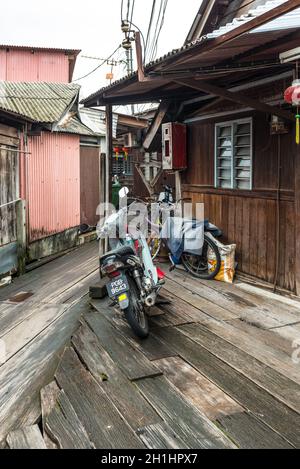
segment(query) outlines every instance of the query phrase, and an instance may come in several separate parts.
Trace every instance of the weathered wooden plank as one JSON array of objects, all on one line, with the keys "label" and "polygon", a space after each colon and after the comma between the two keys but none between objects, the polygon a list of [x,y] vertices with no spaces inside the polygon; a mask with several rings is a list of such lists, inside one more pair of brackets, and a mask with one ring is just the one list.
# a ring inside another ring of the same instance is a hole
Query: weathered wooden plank
[{"label": "weathered wooden plank", "polygon": [[41,389],[52,380],[62,351],[72,334],[78,326],[78,319],[86,307],[86,303],[84,300],[68,310],[45,330],[30,344],[19,352],[0,368],[0,442],[8,434],[10,430],[15,429],[21,425],[35,423],[37,412],[40,414],[40,401],[39,397]]},{"label": "weathered wooden plank", "polygon": [[140,380],[136,383],[143,394],[156,409],[178,437],[190,448],[233,448],[232,444],[225,436],[212,422],[193,406],[186,401],[181,393],[173,387],[169,381],[162,376]]},{"label": "weathered wooden plank", "polygon": [[80,328],[72,338],[72,344],[81,359],[108,397],[118,409],[128,424],[135,430],[141,427],[160,422],[160,417],[143,397],[134,384],[129,381],[118,366],[114,362],[109,355],[100,344],[95,334],[89,328],[84,321]]},{"label": "weathered wooden plank", "polygon": [[300,444],[300,415],[290,409],[252,381],[241,374],[203,347],[190,339],[181,332],[173,328],[164,328],[156,332],[159,336],[175,349],[180,355],[184,359],[217,385],[245,408],[250,410],[253,413],[261,420],[277,432],[291,444],[298,448]]},{"label": "weathered wooden plank", "polygon": [[289,325],[282,327],[272,328],[271,331],[276,335],[280,337],[289,341],[292,347],[293,347],[294,340],[295,341],[299,341],[300,335],[300,323],[298,323],[293,325]]},{"label": "weathered wooden plank", "polygon": [[158,316],[151,319],[151,324],[156,326],[163,327],[171,325],[177,325],[190,323],[195,322],[201,322],[210,319],[210,316],[206,314],[202,311],[181,299],[177,296],[170,292],[164,289],[163,292],[166,299],[170,301],[170,304],[161,305],[160,309],[165,312],[164,316]]},{"label": "weathered wooden plank", "polygon": [[293,447],[284,439],[279,435],[253,416],[251,413],[243,412],[218,418],[218,423],[225,433],[233,439],[240,448],[245,449],[293,449]]},{"label": "weathered wooden plank", "polygon": [[[224,309],[228,310],[235,314],[231,314],[231,319],[235,318],[240,317],[241,313],[243,307],[256,306],[253,304],[252,306],[248,301],[238,297],[230,296],[225,294],[221,291],[212,289],[195,279],[187,275],[182,275],[179,271],[168,272],[167,275],[168,279],[167,282],[172,281],[172,286],[174,281],[182,287],[185,287],[188,291],[198,295],[208,301],[216,305],[220,306]],[[222,316],[218,316],[217,318],[222,319],[228,319],[228,315],[224,312]]]},{"label": "weathered wooden plank", "polygon": [[178,357],[172,357],[170,358],[162,359],[155,362],[170,382],[181,391],[185,398],[211,420],[215,420],[222,415],[229,415],[242,412],[243,408],[236,402],[227,395],[218,387],[182,359]]},{"label": "weathered wooden plank", "polygon": [[252,335],[248,334],[248,331],[243,331],[234,327],[228,323],[216,321],[210,321],[204,324],[206,328],[218,336],[224,339],[228,342],[264,363],[272,368],[273,368],[288,378],[300,384],[299,367],[291,361],[291,357],[277,348],[264,342],[264,337],[259,337],[254,334]]},{"label": "weathered wooden plank", "polygon": [[98,448],[139,448],[144,446],[120,415],[115,406],[113,405],[97,382],[93,377],[83,366],[75,352],[72,348],[67,348],[56,372],[55,377],[59,385],[65,392],[79,419],[85,428],[89,436],[90,441]]},{"label": "weathered wooden plank", "polygon": [[24,427],[20,429],[10,432],[7,437],[7,443],[11,449],[46,449],[46,445],[44,441],[38,425],[34,425],[32,426]]},{"label": "weathered wooden plank", "polygon": [[245,376],[253,381],[272,395],[300,414],[300,386],[293,381],[289,379],[272,368],[268,366],[214,334],[201,325],[197,324],[192,327],[188,325],[180,328],[188,337],[200,344],[216,356]]},{"label": "weathered wooden plank", "polygon": [[129,343],[136,349],[142,352],[149,360],[153,360],[174,355],[174,352],[162,342],[150,333],[146,340],[139,339],[133,332],[126,320],[123,313],[118,310],[108,307],[108,300],[92,300],[91,305],[107,318]]},{"label": "weathered wooden plank", "polygon": [[262,307],[263,308],[257,308],[254,310],[244,310],[240,316],[241,320],[260,328],[267,329],[272,329],[289,325],[297,323],[299,324],[300,314],[300,310],[296,316],[296,314],[283,311],[282,310],[279,314],[278,310],[271,311],[266,309]]},{"label": "weathered wooden plank", "polygon": [[56,404],[47,417],[45,421],[45,427],[47,431],[51,436],[54,441],[56,441],[60,449],[89,449],[94,448],[84,427],[78,417],[75,411],[63,390],[61,390],[58,395]]},{"label": "weathered wooden plank", "polygon": [[129,343],[108,321],[100,312],[92,312],[85,315],[85,320],[96,335],[100,343],[123,371],[129,379],[134,380],[149,376],[155,376],[161,373],[140,351],[133,348]]},{"label": "weathered wooden plank", "polygon": [[236,329],[247,334],[248,337],[260,341],[265,345],[279,351],[284,353],[290,358],[292,351],[291,341],[283,337],[276,334],[276,329],[272,330],[268,330],[260,329],[245,322],[239,319],[234,320],[227,322]]},{"label": "weathered wooden plank", "polygon": [[161,423],[155,424],[144,427],[138,430],[137,433],[146,446],[150,449],[185,449],[189,446],[175,433],[173,428],[165,422]]},{"label": "weathered wooden plank", "polygon": [[6,300],[20,291],[32,291],[35,295],[29,299],[35,303],[42,302],[46,303],[53,302],[57,302],[57,298],[64,293],[68,294],[67,290],[72,287],[74,283],[79,282],[96,269],[99,263],[97,243],[92,242],[85,245],[79,249],[74,251],[54,260],[50,263],[44,265],[37,269],[17,278],[12,284],[8,286],[0,292],[0,300]]},{"label": "weathered wooden plank", "polygon": [[223,307],[216,304],[215,303],[200,296],[184,286],[182,286],[170,279],[167,279],[164,289],[172,293],[175,297],[179,297],[187,303],[191,305],[205,313],[210,316],[216,319],[223,320],[227,320],[234,319],[240,316],[240,312],[238,315]]},{"label": "weathered wooden plank", "polygon": [[[6,316],[6,326],[10,330],[5,334],[0,338],[5,342],[6,350],[6,362],[15,354],[24,347],[44,330],[53,322],[63,315],[68,306],[62,305],[48,305],[30,305],[23,309],[17,309],[14,316],[13,324],[17,323],[14,328],[11,328],[11,324],[7,324],[10,318]],[[15,314],[20,312],[20,318]]]},{"label": "weathered wooden plank", "polygon": [[55,406],[60,390],[55,381],[53,381],[41,389],[40,396],[41,394],[41,406],[42,416],[43,434],[44,440],[48,449],[57,449],[57,445],[48,435],[46,431],[45,424],[47,418],[50,413]]}]

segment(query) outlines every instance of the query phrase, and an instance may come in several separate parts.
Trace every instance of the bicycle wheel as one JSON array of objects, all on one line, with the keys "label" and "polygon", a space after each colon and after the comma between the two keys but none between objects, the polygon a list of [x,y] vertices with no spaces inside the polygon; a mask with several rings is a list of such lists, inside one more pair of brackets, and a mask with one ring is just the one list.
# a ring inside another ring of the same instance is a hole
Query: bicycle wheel
[{"label": "bicycle wheel", "polygon": [[[184,266],[186,270],[196,277],[209,280],[214,278],[220,270],[221,264],[221,259],[220,254],[218,248],[211,238],[204,235],[204,242],[201,255],[196,255],[183,252],[181,259]],[[208,263],[208,251],[210,248],[213,252],[216,260],[215,264],[214,269],[209,268]]]}]

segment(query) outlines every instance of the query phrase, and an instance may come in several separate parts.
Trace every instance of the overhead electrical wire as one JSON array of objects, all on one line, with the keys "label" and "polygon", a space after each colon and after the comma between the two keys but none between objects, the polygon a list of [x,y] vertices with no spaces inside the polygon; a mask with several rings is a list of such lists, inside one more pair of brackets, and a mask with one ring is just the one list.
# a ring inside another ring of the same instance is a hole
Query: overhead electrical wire
[{"label": "overhead electrical wire", "polygon": [[146,46],[145,55],[147,54],[147,50],[149,43],[151,30],[153,23],[154,16],[156,4],[156,0],[153,0],[151,12],[148,28],[147,33],[146,42]]},{"label": "overhead electrical wire", "polygon": [[106,64],[109,59],[121,48],[121,45],[119,45],[111,54],[96,67],[92,70],[83,76],[80,77],[76,79],[72,80],[72,82],[75,82],[83,79],[87,77],[93,73],[105,64]]},{"label": "overhead electrical wire", "polygon": [[160,21],[160,26],[158,27],[156,36],[154,40],[152,49],[150,57],[149,56],[150,61],[154,60],[155,57],[157,52],[158,42],[160,34],[161,33],[165,18],[166,11],[168,3],[168,0],[164,0],[164,4],[163,1],[161,5],[162,7],[162,15]]}]

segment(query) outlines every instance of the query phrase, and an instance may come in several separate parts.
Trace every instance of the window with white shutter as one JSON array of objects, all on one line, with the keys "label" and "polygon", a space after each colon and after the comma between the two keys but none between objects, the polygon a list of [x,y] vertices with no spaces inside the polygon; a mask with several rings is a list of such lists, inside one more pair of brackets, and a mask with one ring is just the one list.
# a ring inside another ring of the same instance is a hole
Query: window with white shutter
[{"label": "window with white shutter", "polygon": [[215,187],[232,189],[249,190],[252,188],[252,119],[242,119],[234,121],[218,124],[215,127]]}]

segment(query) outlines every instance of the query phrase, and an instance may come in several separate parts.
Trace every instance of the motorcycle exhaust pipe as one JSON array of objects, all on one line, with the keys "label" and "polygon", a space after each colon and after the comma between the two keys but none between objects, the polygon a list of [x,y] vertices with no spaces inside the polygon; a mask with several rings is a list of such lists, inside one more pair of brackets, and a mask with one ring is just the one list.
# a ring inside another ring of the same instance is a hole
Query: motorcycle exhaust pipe
[{"label": "motorcycle exhaust pipe", "polygon": [[156,292],[152,292],[151,294],[146,297],[145,302],[146,306],[149,307],[154,306],[156,298]]}]

